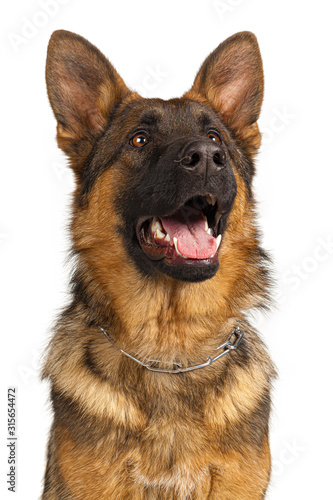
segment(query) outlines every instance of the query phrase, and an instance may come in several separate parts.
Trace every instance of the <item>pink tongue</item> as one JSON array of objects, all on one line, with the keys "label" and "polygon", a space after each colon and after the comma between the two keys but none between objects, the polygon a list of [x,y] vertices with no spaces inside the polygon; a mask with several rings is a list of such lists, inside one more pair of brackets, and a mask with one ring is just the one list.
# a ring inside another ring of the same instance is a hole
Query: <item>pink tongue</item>
[{"label": "pink tongue", "polygon": [[171,216],[160,218],[165,231],[169,234],[172,242],[174,237],[177,238],[177,247],[182,256],[193,259],[207,259],[216,253],[217,247],[215,238],[209,233],[205,231],[205,219],[202,211],[191,206],[186,206],[181,209]]}]

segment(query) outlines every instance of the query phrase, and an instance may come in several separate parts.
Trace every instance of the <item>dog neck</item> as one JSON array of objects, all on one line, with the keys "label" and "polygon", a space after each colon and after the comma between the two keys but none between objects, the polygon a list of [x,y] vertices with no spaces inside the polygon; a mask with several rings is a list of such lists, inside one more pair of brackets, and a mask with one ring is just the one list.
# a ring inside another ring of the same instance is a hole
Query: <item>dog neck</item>
[{"label": "dog neck", "polygon": [[195,365],[184,366],[180,363],[173,360],[172,362],[164,363],[158,360],[141,360],[133,356],[115,344],[115,342],[111,339],[106,331],[101,326],[99,328],[107,340],[121,353],[143,367],[150,371],[162,373],[175,374],[184,373],[205,368],[209,366],[233,350],[237,349],[242,340],[244,335],[239,326],[237,326],[232,332],[227,342],[224,343],[217,348],[212,356],[208,356],[206,361]]},{"label": "dog neck", "polygon": [[205,359],[220,345],[227,341],[238,320],[244,318],[241,313],[227,304],[221,291],[221,277],[219,273],[213,278],[201,283],[188,283],[176,281],[164,276],[143,279],[124,267],[123,271],[126,275],[126,280],[117,280],[124,285],[116,287],[111,284],[107,287],[89,285],[77,276],[77,294],[80,298],[80,311],[84,311],[85,324],[104,327],[117,346],[131,354],[141,353],[141,357],[148,359],[170,360],[183,358],[199,360]]}]

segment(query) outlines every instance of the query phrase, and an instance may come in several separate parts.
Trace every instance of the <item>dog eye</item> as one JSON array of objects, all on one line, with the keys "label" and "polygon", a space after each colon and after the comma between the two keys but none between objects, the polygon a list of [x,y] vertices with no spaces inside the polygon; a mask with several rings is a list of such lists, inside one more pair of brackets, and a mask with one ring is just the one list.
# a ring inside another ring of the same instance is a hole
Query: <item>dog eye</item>
[{"label": "dog eye", "polygon": [[218,143],[221,143],[221,140],[219,136],[216,132],[212,131],[209,131],[207,135],[208,138]]},{"label": "dog eye", "polygon": [[130,144],[135,147],[140,148],[144,146],[149,143],[150,140],[147,134],[140,132],[141,133],[137,133],[130,141]]}]

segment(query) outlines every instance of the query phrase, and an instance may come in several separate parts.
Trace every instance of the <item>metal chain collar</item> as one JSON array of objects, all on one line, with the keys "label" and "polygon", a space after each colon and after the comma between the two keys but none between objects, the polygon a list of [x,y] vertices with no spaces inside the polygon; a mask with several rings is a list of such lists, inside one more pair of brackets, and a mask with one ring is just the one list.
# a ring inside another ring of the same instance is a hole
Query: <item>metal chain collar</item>
[{"label": "metal chain collar", "polygon": [[[157,372],[174,374],[183,373],[206,367],[210,365],[231,351],[237,349],[242,340],[244,335],[241,331],[239,325],[234,329],[228,339],[229,340],[215,349],[218,350],[223,350],[222,352],[213,358],[209,356],[208,357],[206,362],[198,365],[190,366],[185,368],[179,363],[175,363],[172,365],[177,367],[173,369],[166,369],[158,368],[158,365],[162,365],[162,361],[153,360],[149,360],[145,363],[136,358],[117,346],[113,340],[109,337],[107,333],[102,327],[98,326],[98,327],[102,332],[109,342],[118,350],[126,356],[151,371]],[[232,342],[232,337],[235,337],[233,341]]]}]

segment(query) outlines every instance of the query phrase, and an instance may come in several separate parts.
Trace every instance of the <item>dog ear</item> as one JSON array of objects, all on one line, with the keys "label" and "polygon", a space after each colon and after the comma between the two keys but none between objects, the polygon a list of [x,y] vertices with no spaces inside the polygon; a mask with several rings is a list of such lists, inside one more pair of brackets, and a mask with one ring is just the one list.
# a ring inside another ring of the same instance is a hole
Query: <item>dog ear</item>
[{"label": "dog ear", "polygon": [[111,64],[99,50],[82,37],[68,31],[60,30],[54,32],[49,42],[46,66],[46,80],[49,99],[55,116],[57,120],[57,137],[59,147],[71,157],[82,154],[82,147],[86,152],[95,140],[104,130],[107,124],[108,118],[116,105],[124,96],[130,92]]},{"label": "dog ear", "polygon": [[238,136],[244,141],[250,150],[249,153],[254,153],[260,145],[260,133],[256,122],[260,113],[263,96],[264,83],[262,61],[256,37],[251,32],[242,32],[234,35],[223,42],[209,55],[198,72],[191,90],[185,95],[192,98],[199,94],[211,103],[225,124]]}]

